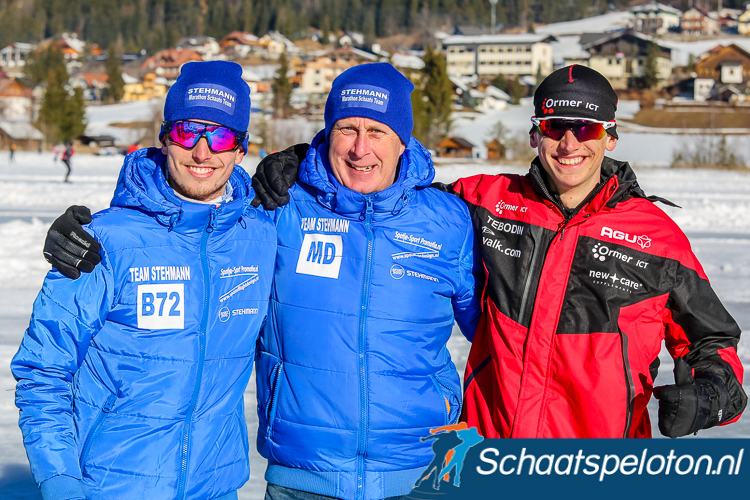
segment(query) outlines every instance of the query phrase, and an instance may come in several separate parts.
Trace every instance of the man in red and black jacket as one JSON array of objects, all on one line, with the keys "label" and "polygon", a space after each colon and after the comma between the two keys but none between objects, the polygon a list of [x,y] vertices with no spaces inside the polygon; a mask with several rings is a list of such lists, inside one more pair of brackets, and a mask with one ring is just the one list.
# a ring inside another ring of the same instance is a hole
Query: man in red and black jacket
[{"label": "man in red and black jacket", "polygon": [[[651,437],[647,404],[653,392],[659,400],[659,429],[665,436],[678,437],[738,419],[748,400],[742,388],[743,367],[735,351],[741,332],[716,295],[681,229],[640,190],[630,165],[603,156],[617,144],[615,113],[618,97],[607,80],[595,70],[576,65],[557,70],[544,80],[535,93],[530,144],[539,151],[527,175],[482,175],[461,179],[450,186],[470,206],[476,234],[481,236],[486,279],[483,292],[483,318],[474,337],[466,371],[463,419],[488,438]],[[662,340],[675,360],[677,384],[653,388]]]}]

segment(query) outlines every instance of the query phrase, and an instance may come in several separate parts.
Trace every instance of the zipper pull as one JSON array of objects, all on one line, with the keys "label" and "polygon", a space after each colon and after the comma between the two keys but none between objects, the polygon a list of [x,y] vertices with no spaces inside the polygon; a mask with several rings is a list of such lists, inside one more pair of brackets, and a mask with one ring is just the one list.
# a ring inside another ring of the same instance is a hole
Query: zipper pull
[{"label": "zipper pull", "polygon": [[113,408],[116,401],[117,401],[117,397],[114,395],[110,395],[105,403],[102,407],[101,411],[104,413],[109,413],[112,409]]},{"label": "zipper pull", "polygon": [[210,209],[209,220],[207,224],[206,231],[206,232],[211,233],[213,232],[216,226],[216,221],[218,212],[218,208],[212,206]]},{"label": "zipper pull", "polygon": [[372,216],[374,212],[373,198],[366,195],[365,200],[366,205],[365,214],[365,220],[367,221],[371,220]]}]

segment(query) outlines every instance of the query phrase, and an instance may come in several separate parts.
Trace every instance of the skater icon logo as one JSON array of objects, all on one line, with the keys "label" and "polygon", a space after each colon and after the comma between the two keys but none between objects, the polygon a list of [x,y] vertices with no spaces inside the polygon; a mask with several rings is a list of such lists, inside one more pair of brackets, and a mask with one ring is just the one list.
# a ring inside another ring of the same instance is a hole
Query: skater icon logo
[{"label": "skater icon logo", "polygon": [[429,430],[431,435],[419,438],[423,441],[433,440],[432,447],[434,457],[415,484],[414,489],[422,491],[435,490],[440,490],[441,486],[452,485],[448,489],[460,486],[461,475],[467,452],[473,447],[484,440],[476,428],[468,428],[466,423],[460,423]]}]

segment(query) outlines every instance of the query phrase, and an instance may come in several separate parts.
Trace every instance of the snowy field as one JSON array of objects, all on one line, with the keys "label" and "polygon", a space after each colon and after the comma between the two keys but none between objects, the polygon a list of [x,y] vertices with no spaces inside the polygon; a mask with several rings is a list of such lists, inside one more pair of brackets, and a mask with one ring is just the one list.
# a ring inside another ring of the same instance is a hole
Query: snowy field
[{"label": "snowy field", "polygon": [[[74,156],[71,184],[61,183],[65,167],[53,163],[52,153],[17,153],[17,163],[9,164],[7,154],[0,151],[0,188],[4,194],[0,204],[0,350],[0,499],[39,499],[40,495],[32,479],[17,425],[17,411],[14,405],[14,382],[9,370],[9,362],[16,351],[28,322],[32,304],[48,267],[41,254],[43,240],[50,222],[70,204],[85,204],[95,210],[108,206],[123,157]],[[637,171],[642,186],[648,194],[659,194],[683,206],[681,210],[667,209],[691,238],[694,247],[717,291],[746,332],[750,327],[750,175],[720,171],[672,170],[661,168],[642,168]],[[523,172],[524,168],[467,164],[438,167],[438,180],[447,181],[480,172],[516,171]],[[240,492],[241,499],[259,499],[263,497],[265,464],[260,456],[251,450],[251,480]],[[750,417],[745,416],[736,424],[725,428],[702,431],[698,437],[750,437]],[[257,420],[255,409],[255,384],[253,379],[246,392],[247,418],[251,433],[251,449]],[[463,371],[469,346],[458,333],[451,340],[450,347],[459,369]],[[740,345],[740,355],[748,370],[750,362],[750,339],[745,338]],[[658,384],[671,382],[670,361],[665,356]],[[259,158],[247,156],[243,164],[244,169],[252,172]],[[623,134],[623,142],[637,139]]]}]

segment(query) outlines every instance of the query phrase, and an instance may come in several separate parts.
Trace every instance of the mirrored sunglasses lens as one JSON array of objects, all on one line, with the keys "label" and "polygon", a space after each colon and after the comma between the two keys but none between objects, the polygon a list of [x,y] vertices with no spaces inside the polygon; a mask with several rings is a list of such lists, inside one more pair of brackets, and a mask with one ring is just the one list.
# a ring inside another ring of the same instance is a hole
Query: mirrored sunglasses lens
[{"label": "mirrored sunglasses lens", "polygon": [[574,128],[573,131],[579,141],[585,141],[597,139],[601,139],[606,133],[604,128],[602,124],[589,122],[584,124],[579,127],[577,133]]},{"label": "mirrored sunglasses lens", "polygon": [[563,123],[557,120],[545,120],[540,122],[539,127],[540,132],[545,136],[553,139],[554,140],[560,140],[564,135],[567,128]]},{"label": "mirrored sunglasses lens", "polygon": [[226,152],[234,149],[239,145],[236,133],[229,129],[224,127],[212,127],[206,129],[206,135],[208,139],[211,150],[215,152]]},{"label": "mirrored sunglasses lens", "polygon": [[168,135],[169,135],[170,140],[186,148],[193,148],[203,131],[203,127],[187,122],[179,122],[172,125]]}]

